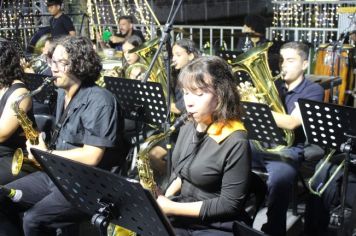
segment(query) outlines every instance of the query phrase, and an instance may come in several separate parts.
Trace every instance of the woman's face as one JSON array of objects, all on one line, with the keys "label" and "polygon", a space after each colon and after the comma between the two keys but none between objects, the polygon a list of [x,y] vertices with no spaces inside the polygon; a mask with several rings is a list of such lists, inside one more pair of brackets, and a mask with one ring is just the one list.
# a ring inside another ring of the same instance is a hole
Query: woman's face
[{"label": "woman's face", "polygon": [[215,110],[217,106],[218,102],[217,98],[215,94],[207,90],[197,89],[192,90],[184,88],[183,87],[184,99],[185,103],[187,112],[190,113],[196,123],[201,124],[208,125],[212,123],[212,114]]},{"label": "woman's face", "polygon": [[126,41],[123,45],[123,50],[124,56],[128,64],[131,65],[139,61],[139,56],[137,54],[133,53],[129,53],[129,51],[133,49],[134,48],[136,48],[133,45],[127,42]]},{"label": "woman's face", "polygon": [[194,54],[192,53],[188,53],[187,50],[177,45],[174,45],[172,51],[173,56],[172,60],[175,67],[175,69],[179,70],[189,63],[190,61],[194,59]]}]

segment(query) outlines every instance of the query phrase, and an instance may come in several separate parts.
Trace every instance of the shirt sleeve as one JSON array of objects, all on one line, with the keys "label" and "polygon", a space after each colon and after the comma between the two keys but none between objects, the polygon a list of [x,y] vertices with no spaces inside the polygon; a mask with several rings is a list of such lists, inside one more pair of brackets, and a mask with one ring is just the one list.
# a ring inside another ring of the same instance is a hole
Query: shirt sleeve
[{"label": "shirt sleeve", "polygon": [[68,16],[64,18],[64,22],[63,20],[65,30],[69,33],[71,31],[75,31],[75,28],[71,19],[70,20],[70,16],[69,18]]},{"label": "shirt sleeve", "polygon": [[251,166],[250,163],[250,152],[249,145],[247,140],[239,140],[229,153],[226,159],[226,162],[223,171],[221,190],[220,196],[210,199],[204,200],[200,212],[200,216],[203,221],[208,220],[221,220],[224,218],[234,218],[243,209],[247,192]]},{"label": "shirt sleeve", "polygon": [[95,102],[87,107],[88,115],[82,119],[84,131],[83,143],[89,145],[103,147],[114,147],[117,141],[118,119],[118,111],[117,104],[106,104],[100,105],[100,102]]}]

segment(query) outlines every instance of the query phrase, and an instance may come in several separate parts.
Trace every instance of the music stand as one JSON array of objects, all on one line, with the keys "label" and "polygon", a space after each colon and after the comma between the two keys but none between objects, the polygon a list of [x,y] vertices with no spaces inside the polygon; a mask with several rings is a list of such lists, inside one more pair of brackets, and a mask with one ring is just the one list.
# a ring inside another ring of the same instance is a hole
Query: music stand
[{"label": "music stand", "polygon": [[242,107],[244,112],[242,119],[247,130],[249,139],[255,140],[273,145],[287,145],[287,142],[283,138],[283,131],[279,128],[278,128],[276,123],[274,119],[270,108],[265,104],[249,102],[241,102]]},{"label": "music stand", "polygon": [[303,126],[308,142],[314,144],[327,148],[338,149],[345,154],[343,179],[341,197],[341,212],[340,221],[338,226],[343,225],[345,210],[345,202],[347,190],[347,183],[349,170],[350,154],[353,150],[354,146],[354,141],[356,138],[356,124],[353,120],[356,116],[356,109],[351,107],[337,105],[313,101],[305,99],[299,99],[298,102],[302,117]]},{"label": "music stand", "polygon": [[92,217],[92,223],[99,228],[101,234],[107,236],[106,231],[109,221],[117,225],[119,225],[131,230],[142,236],[162,235],[173,236],[174,232],[168,220],[160,209],[156,201],[152,196],[150,192],[142,188],[138,181],[124,178],[104,170],[79,163],[35,148],[31,148],[31,152],[44,170],[56,185],[67,200],[80,210]]},{"label": "music stand", "polygon": [[124,116],[129,119],[141,121],[148,124],[160,125],[164,123],[167,118],[167,108],[163,91],[161,83],[150,82],[142,83],[141,81],[129,79],[113,77],[109,77],[105,76],[104,79],[106,85],[106,89],[112,92],[117,97],[121,107],[124,111]]}]

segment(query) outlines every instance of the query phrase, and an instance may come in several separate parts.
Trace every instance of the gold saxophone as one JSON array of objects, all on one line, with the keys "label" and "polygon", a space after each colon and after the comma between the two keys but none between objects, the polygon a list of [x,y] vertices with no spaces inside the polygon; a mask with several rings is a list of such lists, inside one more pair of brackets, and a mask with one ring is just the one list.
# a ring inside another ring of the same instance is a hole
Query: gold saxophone
[{"label": "gold saxophone", "polygon": [[[157,196],[158,198],[157,185],[154,179],[154,175],[152,170],[150,166],[149,151],[154,147],[161,141],[167,138],[181,126],[182,126],[189,116],[190,115],[186,113],[176,120],[176,121],[168,130],[162,133],[156,134],[158,135],[153,135],[146,139],[145,143],[143,145],[144,148],[137,153],[137,166],[140,183],[142,187],[149,191],[156,200]],[[108,235],[112,235],[116,236],[121,235],[125,235],[129,236],[136,235],[135,233],[129,230],[125,229],[120,226],[110,224],[108,228]]]},{"label": "gold saxophone", "polygon": [[[279,96],[279,94],[275,86],[274,81],[279,78],[282,74],[277,77],[273,77],[270,70],[268,63],[267,55],[269,47],[271,47],[273,43],[270,42],[251,49],[245,53],[238,56],[231,64],[233,68],[233,73],[235,74],[238,72],[243,72],[247,73],[250,77],[252,81],[253,85],[255,89],[247,91],[240,91],[241,94],[249,94],[254,93],[257,99],[265,103],[270,106],[271,110],[280,113],[286,114],[284,107]],[[284,129],[284,139],[289,147],[294,143],[294,132],[291,130]],[[267,149],[263,147],[259,142],[255,142],[256,146],[258,149],[270,152],[278,152],[286,146],[281,145],[275,146],[277,147]],[[249,86],[239,86],[241,87],[247,87]]]},{"label": "gold saxophone", "polygon": [[[55,77],[49,77],[44,79],[42,85],[35,90],[19,96],[11,106],[15,113],[19,123],[23,130],[26,137],[30,142],[30,143],[35,145],[39,143],[38,142],[39,132],[33,127],[33,123],[28,117],[25,111],[20,108],[19,106],[22,100],[28,97],[31,97],[41,92],[44,87],[48,85],[53,81],[54,81]],[[21,170],[23,163],[27,163],[38,169],[41,166],[34,160],[30,160],[28,157],[24,156],[23,152],[21,148],[17,148],[13,156],[12,165],[12,175],[17,176]]]}]

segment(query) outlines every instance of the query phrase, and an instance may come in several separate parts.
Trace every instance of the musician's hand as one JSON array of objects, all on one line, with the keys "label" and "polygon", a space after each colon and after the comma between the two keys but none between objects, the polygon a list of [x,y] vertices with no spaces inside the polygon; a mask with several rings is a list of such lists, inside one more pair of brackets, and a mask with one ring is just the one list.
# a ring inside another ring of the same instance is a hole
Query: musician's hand
[{"label": "musician's hand", "polygon": [[33,145],[28,139],[26,142],[26,146],[28,153],[28,158],[30,159],[34,159],[34,158],[30,150],[30,148],[34,148],[39,149],[44,151],[48,151],[48,149],[44,141],[45,137],[45,133],[42,132],[39,136],[38,139],[39,142],[38,145]]},{"label": "musician's hand", "polygon": [[117,36],[111,36],[110,39],[111,42],[114,43],[123,43],[125,40],[125,38]]},{"label": "musician's hand", "polygon": [[167,216],[172,215],[172,210],[171,210],[173,205],[176,203],[172,201],[166,197],[162,195],[159,195],[157,199],[157,202],[159,206],[160,206],[162,210]]}]

